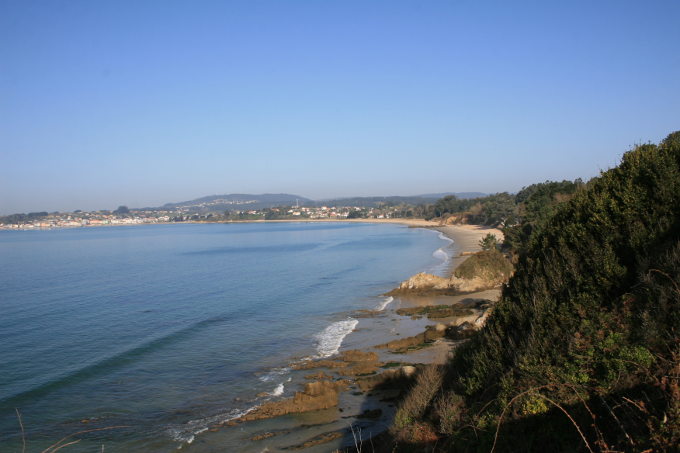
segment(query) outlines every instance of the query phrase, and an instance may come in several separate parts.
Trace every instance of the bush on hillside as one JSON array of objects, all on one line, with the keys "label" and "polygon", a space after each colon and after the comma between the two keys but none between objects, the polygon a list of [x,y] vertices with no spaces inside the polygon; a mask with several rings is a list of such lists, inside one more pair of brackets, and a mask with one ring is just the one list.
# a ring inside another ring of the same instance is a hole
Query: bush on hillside
[{"label": "bush on hillside", "polygon": [[[532,234],[519,258],[516,269],[486,326],[458,351],[450,364],[441,393],[451,395],[447,401],[464,401],[464,405],[449,403],[461,412],[457,415],[441,409],[445,397],[432,398],[421,421],[446,429],[447,440],[437,443],[445,451],[539,451],[548,444],[553,451],[675,451],[680,443],[680,132],[675,132],[659,145],[642,145],[625,154],[619,166],[601,174],[552,213],[536,234]],[[465,275],[470,271],[461,266],[458,272]]]},{"label": "bush on hillside", "polygon": [[461,278],[470,279],[478,277],[485,280],[502,282],[507,280],[512,274],[513,266],[499,250],[492,249],[481,251],[471,256],[455,269],[454,276]]}]

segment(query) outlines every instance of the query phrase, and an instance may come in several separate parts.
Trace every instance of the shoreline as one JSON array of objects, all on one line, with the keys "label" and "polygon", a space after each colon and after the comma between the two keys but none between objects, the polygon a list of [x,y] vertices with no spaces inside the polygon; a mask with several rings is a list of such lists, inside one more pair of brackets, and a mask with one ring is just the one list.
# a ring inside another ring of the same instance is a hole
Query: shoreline
[{"label": "shoreline", "polygon": [[123,227],[128,227],[158,225],[206,224],[249,224],[272,223],[361,223],[384,224],[400,224],[415,228],[426,228],[439,230],[451,239],[455,240],[454,236],[450,236],[450,234],[457,234],[448,229],[458,229],[461,231],[479,231],[483,230],[491,233],[502,239],[502,233],[499,229],[478,225],[467,224],[453,225],[442,225],[436,221],[427,220],[420,218],[399,218],[377,219],[370,218],[348,219],[306,219],[246,220],[209,221],[160,222],[138,223],[126,223],[91,225],[47,227],[31,228],[13,228],[1,227],[0,231],[42,231],[65,230],[88,228]]},{"label": "shoreline", "polygon": [[[435,326],[439,332],[443,323],[461,323],[454,318],[435,320],[398,315],[398,309],[430,305],[460,304],[475,298],[496,301],[500,293],[499,288],[456,296],[423,296],[411,295],[395,296],[381,307],[371,307],[349,315],[358,322],[343,338],[337,352],[328,357],[304,362],[296,361],[288,363],[287,367],[299,371],[293,386],[305,388],[295,393],[294,397],[266,401],[241,416],[214,426],[206,436],[201,436],[203,446],[218,447],[222,444],[219,438],[233,442],[236,436],[243,442],[241,451],[280,451],[295,447],[311,453],[331,451],[346,448],[350,439],[349,430],[356,426],[374,435],[388,429],[396,410],[395,405],[389,402],[397,395],[379,389],[380,384],[366,384],[379,376],[395,376],[395,372],[429,365],[445,363],[459,342],[441,338],[427,346],[405,351],[395,351],[383,346],[389,343],[411,338]],[[336,222],[398,224],[437,231],[453,243],[442,247],[453,247],[444,273],[449,276],[470,254],[480,250],[479,239],[490,233],[502,239],[500,230],[474,225],[443,225],[421,219],[364,219],[326,220],[293,220],[297,223]],[[299,409],[299,400],[314,400],[317,385],[326,386],[325,391],[336,403],[326,402],[314,409]],[[482,316],[472,315],[464,319],[469,322],[475,322]],[[371,419],[366,419],[366,414],[379,414]],[[285,404],[292,405],[292,409],[286,408]]]}]

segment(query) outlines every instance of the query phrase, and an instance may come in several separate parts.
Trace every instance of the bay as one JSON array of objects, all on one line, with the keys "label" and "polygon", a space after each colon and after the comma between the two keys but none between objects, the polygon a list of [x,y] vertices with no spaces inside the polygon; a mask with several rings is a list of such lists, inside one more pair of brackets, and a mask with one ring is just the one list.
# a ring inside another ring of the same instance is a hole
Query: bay
[{"label": "bay", "polygon": [[359,223],[268,223],[264,224],[187,224],[0,232],[0,447],[21,448],[21,434],[15,410],[20,411],[31,451],[43,449],[65,436],[81,430],[126,426],[91,434],[67,451],[91,451],[103,443],[108,451],[171,451],[192,439],[212,423],[227,420],[260,403],[254,395],[266,393],[272,398],[284,396],[295,390],[288,382],[286,367],[292,359],[332,355],[356,324],[351,312],[385,306],[386,299],[380,295],[417,271],[442,271],[447,243],[432,231],[395,225]]}]

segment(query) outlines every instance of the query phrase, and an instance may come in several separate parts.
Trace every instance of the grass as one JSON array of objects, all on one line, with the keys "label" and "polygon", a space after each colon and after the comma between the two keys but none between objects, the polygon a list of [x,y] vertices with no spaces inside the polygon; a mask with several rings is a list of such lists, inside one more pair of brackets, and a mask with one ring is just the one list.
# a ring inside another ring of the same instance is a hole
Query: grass
[{"label": "grass", "polygon": [[471,256],[455,269],[454,274],[457,278],[472,279],[476,277],[480,277],[485,279],[503,281],[507,280],[513,274],[513,267],[509,260],[500,252],[495,250],[481,251]]}]

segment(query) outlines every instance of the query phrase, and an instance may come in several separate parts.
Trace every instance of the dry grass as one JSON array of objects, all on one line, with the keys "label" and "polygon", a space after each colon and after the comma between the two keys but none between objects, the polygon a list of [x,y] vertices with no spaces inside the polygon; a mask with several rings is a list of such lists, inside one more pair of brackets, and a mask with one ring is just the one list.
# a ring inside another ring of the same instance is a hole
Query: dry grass
[{"label": "dry grass", "polygon": [[398,430],[405,428],[414,424],[416,421],[421,420],[426,410],[437,393],[440,389],[443,381],[443,370],[441,366],[437,365],[430,365],[425,367],[418,373],[415,384],[400,405],[395,416],[395,420],[394,427]]},{"label": "dry grass", "polygon": [[441,433],[449,435],[454,433],[461,422],[465,405],[463,398],[451,391],[440,394],[436,399],[434,405],[435,415],[439,422],[439,430]]}]

